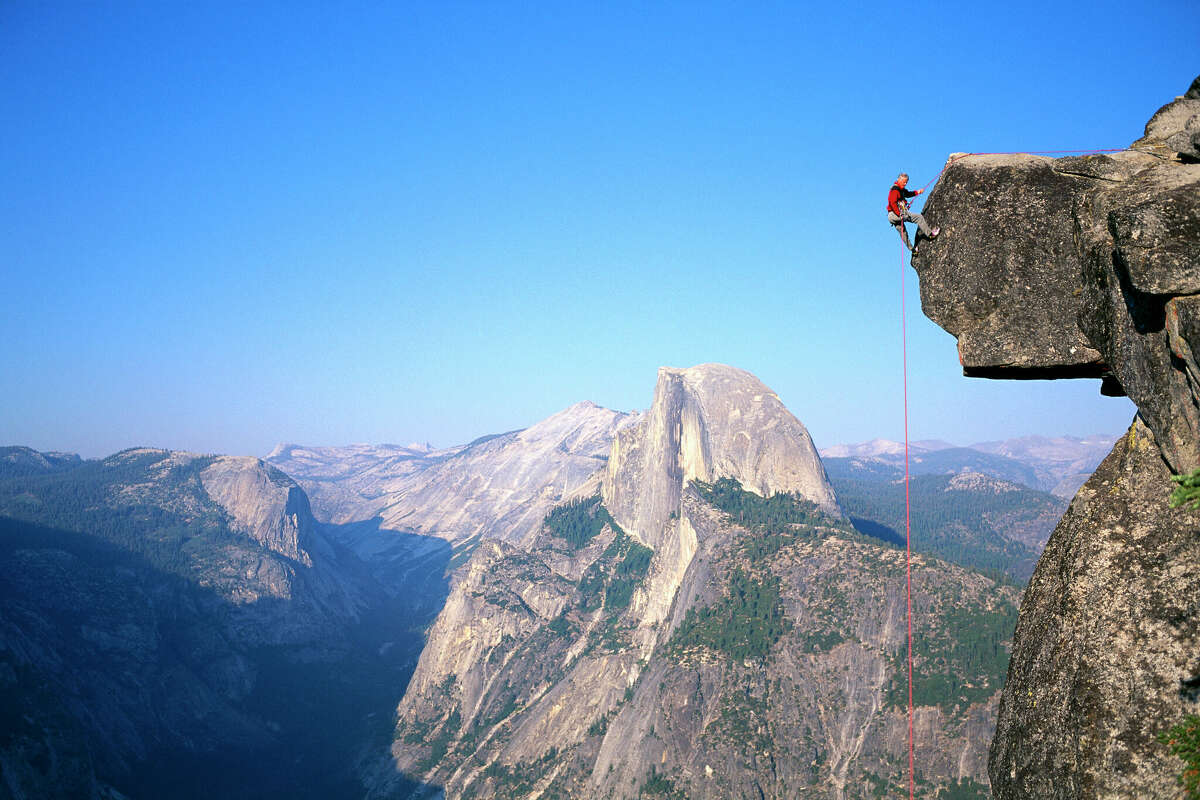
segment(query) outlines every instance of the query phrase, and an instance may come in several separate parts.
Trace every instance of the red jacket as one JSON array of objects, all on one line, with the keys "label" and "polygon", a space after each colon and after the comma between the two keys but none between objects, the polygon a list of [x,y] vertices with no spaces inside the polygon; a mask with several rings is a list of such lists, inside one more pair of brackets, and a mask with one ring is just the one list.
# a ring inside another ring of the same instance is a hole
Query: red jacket
[{"label": "red jacket", "polygon": [[900,205],[903,200],[915,196],[918,192],[908,190],[897,185],[894,183],[889,192],[887,206],[888,211],[902,217],[902,213]]}]

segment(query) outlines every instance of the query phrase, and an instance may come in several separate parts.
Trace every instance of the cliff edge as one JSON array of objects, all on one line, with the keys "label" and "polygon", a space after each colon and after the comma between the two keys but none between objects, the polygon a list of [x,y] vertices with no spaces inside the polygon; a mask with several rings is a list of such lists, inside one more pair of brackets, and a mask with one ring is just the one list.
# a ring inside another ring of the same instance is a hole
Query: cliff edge
[{"label": "cliff edge", "polygon": [[1139,410],[1134,425],[1076,497],[1049,541],[1023,601],[988,769],[996,798],[1173,797],[1182,765],[1154,737],[1200,707],[1200,604],[1200,515],[1168,509],[1169,475],[1200,468],[1200,143],[1200,82],[1198,77],[1187,92],[1153,114],[1142,137],[1120,153],[1054,159],[1031,155],[952,155],[923,212],[943,232],[914,258],[925,314],[956,337],[964,375],[997,378],[1097,378],[1104,394],[1129,396]]}]

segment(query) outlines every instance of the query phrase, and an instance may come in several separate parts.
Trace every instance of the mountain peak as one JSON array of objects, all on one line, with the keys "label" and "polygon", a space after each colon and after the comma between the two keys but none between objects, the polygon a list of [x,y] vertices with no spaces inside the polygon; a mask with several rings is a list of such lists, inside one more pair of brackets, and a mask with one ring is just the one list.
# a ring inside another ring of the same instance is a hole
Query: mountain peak
[{"label": "mountain peak", "polygon": [[287,458],[298,445],[290,443],[278,443],[264,459],[269,460],[279,458]]},{"label": "mountain peak", "polygon": [[779,398],[753,374],[745,370],[725,364],[711,362],[684,368],[663,366],[658,369],[660,380],[663,375],[677,376],[694,385],[707,385],[710,392],[721,386],[726,390],[736,387],[749,392]]},{"label": "mountain peak", "polygon": [[606,506],[622,526],[652,547],[666,535],[667,522],[679,513],[683,489],[693,480],[709,482],[725,476],[739,480],[746,489],[765,496],[781,492],[797,492],[830,513],[840,514],[834,495],[806,428],[784,406],[777,395],[750,372],[721,364],[704,364],[689,368],[660,367],[652,406],[638,425],[621,432],[614,441],[603,488]]}]

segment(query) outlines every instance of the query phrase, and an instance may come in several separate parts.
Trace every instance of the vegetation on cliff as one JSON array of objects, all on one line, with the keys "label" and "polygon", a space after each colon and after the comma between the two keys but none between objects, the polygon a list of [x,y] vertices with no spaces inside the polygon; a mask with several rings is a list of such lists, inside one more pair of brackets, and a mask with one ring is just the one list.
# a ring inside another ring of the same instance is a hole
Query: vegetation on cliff
[{"label": "vegetation on cliff", "polygon": [[781,606],[779,579],[772,574],[758,579],[740,569],[735,569],[730,577],[727,592],[716,604],[698,609],[691,607],[668,645],[669,650],[676,655],[686,653],[690,648],[703,647],[738,660],[749,658],[764,659],[772,647],[790,626]]},{"label": "vegetation on cliff", "polygon": [[[859,542],[871,541],[844,524],[817,511],[813,505],[787,493],[766,497],[745,491],[736,480],[723,478],[712,484],[695,483],[702,497],[753,533],[738,540],[736,565],[732,568],[724,594],[711,606],[689,608],[668,645],[668,652],[677,659],[698,646],[737,660],[748,658],[764,659],[780,637],[794,627],[783,612],[779,579],[770,568],[772,557],[788,544],[836,535]],[[916,629],[913,649],[918,655],[914,678],[914,702],[919,706],[938,706],[948,710],[987,701],[1003,686],[1009,657],[1008,647],[1017,618],[1017,606],[1010,600],[990,601],[985,609],[960,604],[950,593],[939,593],[936,612]],[[808,652],[827,651],[846,639],[855,623],[839,611],[847,607],[849,599],[841,589],[830,585],[799,634]],[[887,706],[901,707],[907,704],[907,683],[903,678],[902,653],[893,653],[892,676],[885,699]],[[864,552],[861,557],[879,574],[887,574],[886,560]],[[958,511],[960,517],[980,514],[969,507]],[[930,476],[943,488],[948,476]]]},{"label": "vegetation on cliff", "polygon": [[635,541],[613,523],[614,538],[598,559],[587,570],[579,583],[579,591],[583,609],[590,610],[603,606],[609,612],[620,611],[629,605],[634,590],[644,578],[651,562],[653,551]]},{"label": "vegetation on cliff", "polygon": [[[913,676],[913,701],[916,706],[938,706],[947,712],[957,705],[965,707],[975,703],[985,702],[1003,687],[1009,661],[1011,641],[1019,608],[1013,603],[997,603],[981,614],[978,610],[949,605],[933,624],[919,625],[914,633],[913,650],[918,657]],[[901,654],[897,654],[886,700],[888,705],[899,708],[908,705],[907,686]]]},{"label": "vegetation on cliff", "polygon": [[605,525],[615,526],[615,522],[602,504],[601,498],[598,494],[588,498],[581,498],[555,507],[544,517],[543,524],[551,535],[565,540],[573,550],[578,550],[602,531]]},{"label": "vegetation on cliff", "polygon": [[677,660],[698,647],[736,660],[751,659],[762,660],[791,625],[783,610],[779,578],[767,568],[769,558],[787,544],[799,538],[817,536],[817,524],[842,526],[820,511],[815,504],[793,493],[780,493],[766,497],[745,490],[736,479],[724,477],[712,483],[697,481],[693,484],[703,499],[727,514],[730,521],[747,528],[755,534],[741,539],[739,551],[742,557],[730,572],[724,592],[714,604],[702,607],[690,607],[667,645],[667,652]]},{"label": "vegetation on cliff", "polygon": [[1179,778],[1179,782],[1184,788],[1186,800],[1200,800],[1200,716],[1192,714],[1187,716],[1183,721],[1158,736],[1159,741],[1167,746],[1172,754],[1178,756],[1184,763],[1184,769]]},{"label": "vegetation on cliff", "polygon": [[1186,475],[1172,475],[1170,479],[1177,484],[1170,497],[1169,503],[1172,508],[1176,508],[1189,505],[1192,510],[1200,510],[1200,468]]},{"label": "vegetation on cliff", "polygon": [[724,512],[737,524],[757,532],[778,533],[784,532],[792,525],[811,525],[832,523],[831,518],[819,510],[815,504],[794,493],[782,492],[765,497],[755,493],[746,491],[738,480],[728,477],[723,477],[710,484],[702,481],[693,482],[703,499]]}]

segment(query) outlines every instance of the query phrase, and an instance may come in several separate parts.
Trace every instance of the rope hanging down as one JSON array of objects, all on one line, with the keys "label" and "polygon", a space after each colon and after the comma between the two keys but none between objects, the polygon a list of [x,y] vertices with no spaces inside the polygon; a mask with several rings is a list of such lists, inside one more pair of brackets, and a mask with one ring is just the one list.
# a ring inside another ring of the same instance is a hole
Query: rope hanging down
[{"label": "rope hanging down", "polygon": [[913,719],[914,715],[913,696],[912,619],[911,576],[911,535],[909,479],[909,448],[907,382],[907,357],[905,291],[905,261],[903,247],[900,261],[901,271],[901,313],[903,396],[905,448],[905,488],[906,568],[907,628],[908,717],[909,796],[913,800],[915,787]]}]

